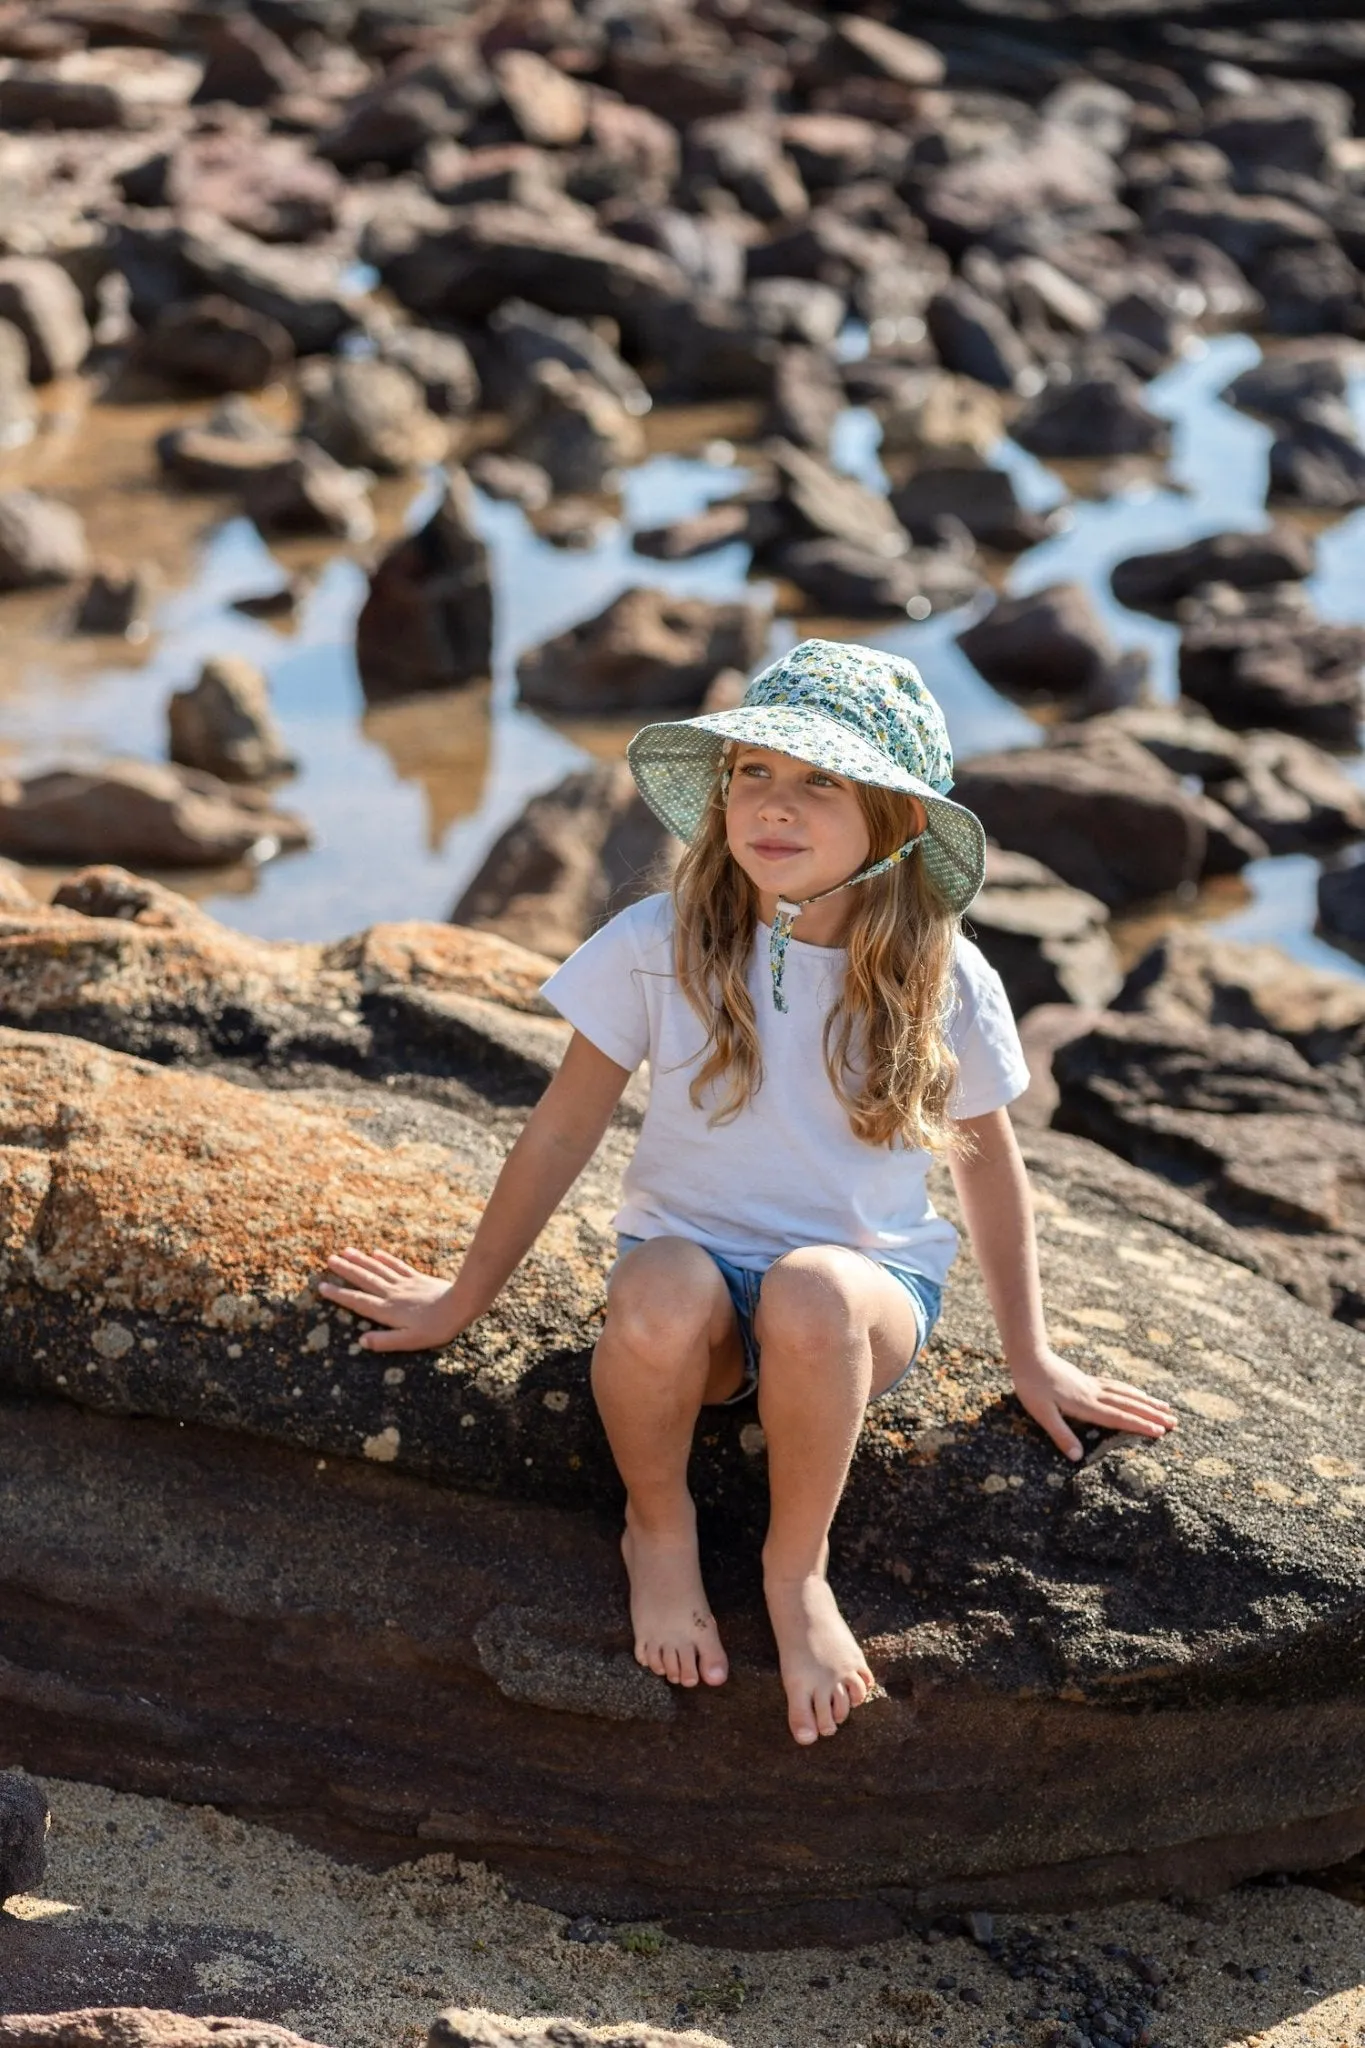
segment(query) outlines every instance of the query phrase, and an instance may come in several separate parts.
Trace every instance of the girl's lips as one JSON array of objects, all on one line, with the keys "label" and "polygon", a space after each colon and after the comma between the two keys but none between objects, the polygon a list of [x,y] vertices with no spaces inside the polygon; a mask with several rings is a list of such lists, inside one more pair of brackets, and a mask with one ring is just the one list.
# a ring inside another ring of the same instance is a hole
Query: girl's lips
[{"label": "girl's lips", "polygon": [[786,857],[803,852],[805,849],[801,846],[789,843],[760,841],[751,843],[751,850],[764,858],[775,858]]}]

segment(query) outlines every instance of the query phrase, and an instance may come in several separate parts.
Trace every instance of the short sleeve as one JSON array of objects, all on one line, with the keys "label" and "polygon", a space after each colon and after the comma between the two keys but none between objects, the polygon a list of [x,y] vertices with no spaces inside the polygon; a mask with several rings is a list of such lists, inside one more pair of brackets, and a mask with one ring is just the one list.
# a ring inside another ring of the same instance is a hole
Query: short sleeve
[{"label": "short sleeve", "polygon": [[958,1006],[948,1034],[959,1063],[958,1077],[948,1104],[949,1117],[960,1120],[985,1115],[1014,1101],[1029,1086],[1030,1076],[1015,1020],[999,974],[970,941],[958,940]]},{"label": "short sleeve", "polygon": [[648,1056],[650,1032],[637,932],[639,904],[617,915],[576,950],[543,984],[541,994],[572,1026],[615,1063],[633,1071]]}]

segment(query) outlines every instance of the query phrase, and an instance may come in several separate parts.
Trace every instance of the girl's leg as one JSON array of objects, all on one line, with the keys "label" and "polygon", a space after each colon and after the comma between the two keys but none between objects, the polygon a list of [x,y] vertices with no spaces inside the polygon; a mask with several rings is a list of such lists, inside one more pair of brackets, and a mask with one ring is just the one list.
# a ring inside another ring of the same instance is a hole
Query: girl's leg
[{"label": "girl's leg", "polygon": [[804,1745],[831,1734],[866,1697],[874,1681],[861,1649],[844,1621],[827,1580],[828,1538],[868,1399],[887,1388],[904,1369],[919,1340],[914,1307],[901,1285],[862,1254],[835,1247],[813,1247],[784,1256],[765,1275],[755,1326],[761,1353],[759,1408],[767,1442],[771,1511],[763,1561],[767,1605],[777,1641],[792,1733]]},{"label": "girl's leg", "polygon": [[591,1385],[628,1498],[622,1548],[630,1583],[636,1659],[676,1684],[722,1684],[729,1668],[703,1586],[698,1555],[695,1510],[687,1483],[687,1465],[700,1407],[738,1391],[744,1372],[739,1327],[723,1276],[703,1248],[680,1238],[649,1239],[622,1256],[609,1283],[607,1317],[593,1357]]}]

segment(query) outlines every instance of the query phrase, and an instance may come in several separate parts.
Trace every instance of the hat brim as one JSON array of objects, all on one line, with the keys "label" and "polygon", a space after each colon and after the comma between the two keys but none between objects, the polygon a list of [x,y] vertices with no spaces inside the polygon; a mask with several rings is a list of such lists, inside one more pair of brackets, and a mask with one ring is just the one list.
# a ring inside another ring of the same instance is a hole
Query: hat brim
[{"label": "hat brim", "polygon": [[645,803],[670,832],[690,843],[700,829],[727,741],[767,747],[849,779],[918,797],[926,809],[926,830],[920,853],[932,884],[951,912],[963,911],[982,887],[985,862],[985,831],[973,813],[899,767],[888,755],[838,720],[809,709],[780,706],[742,706],[729,711],[649,725],[636,734],[626,750],[630,766]]}]

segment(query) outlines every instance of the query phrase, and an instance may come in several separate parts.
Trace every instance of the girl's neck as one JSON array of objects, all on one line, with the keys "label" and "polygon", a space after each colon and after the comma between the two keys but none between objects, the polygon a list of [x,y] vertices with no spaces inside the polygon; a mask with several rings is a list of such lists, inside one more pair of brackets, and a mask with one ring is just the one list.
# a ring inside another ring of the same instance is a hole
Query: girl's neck
[{"label": "girl's neck", "polygon": [[[793,923],[793,941],[821,948],[838,949],[844,944],[852,909],[847,893],[842,891],[824,900],[810,904]],[[777,914],[778,897],[775,892],[758,891],[758,916],[764,924],[771,927]]]}]

